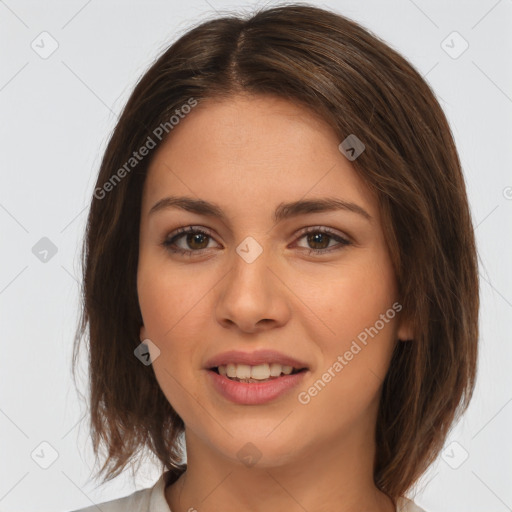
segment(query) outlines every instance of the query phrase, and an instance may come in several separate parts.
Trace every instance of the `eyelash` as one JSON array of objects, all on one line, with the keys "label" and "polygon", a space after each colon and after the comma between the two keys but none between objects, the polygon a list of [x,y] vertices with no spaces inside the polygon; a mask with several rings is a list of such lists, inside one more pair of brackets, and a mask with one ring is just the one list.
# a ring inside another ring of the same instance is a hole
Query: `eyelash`
[{"label": "eyelash", "polygon": [[[208,248],[197,250],[187,250],[179,248],[173,248],[174,243],[185,234],[193,233],[196,234],[202,234],[210,238],[213,238],[210,233],[202,229],[191,226],[180,228],[173,233],[171,237],[164,239],[161,245],[167,250],[173,253],[182,255],[192,257],[194,253],[200,253],[203,251],[208,250]],[[333,251],[340,250],[346,246],[351,245],[350,241],[342,237],[326,227],[321,228],[317,227],[310,227],[303,231],[297,240],[299,240],[305,236],[312,233],[319,233],[329,235],[330,238],[339,242],[337,246],[325,249],[311,249],[301,248],[306,250],[308,255],[317,255],[329,253]]]}]

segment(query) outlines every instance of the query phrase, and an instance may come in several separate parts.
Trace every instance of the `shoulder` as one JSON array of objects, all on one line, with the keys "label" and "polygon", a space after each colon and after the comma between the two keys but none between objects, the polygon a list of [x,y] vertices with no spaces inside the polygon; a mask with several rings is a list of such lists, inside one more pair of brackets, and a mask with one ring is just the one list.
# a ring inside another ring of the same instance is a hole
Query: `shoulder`
[{"label": "shoulder", "polygon": [[144,512],[149,512],[149,504],[152,488],[140,490],[127,496],[84,508],[71,511],[74,512],[97,512],[98,508],[103,512],[119,512],[123,511]]},{"label": "shoulder", "polygon": [[427,512],[422,508],[417,505],[411,500],[405,497],[400,497],[397,501],[397,505],[396,512]]},{"label": "shoulder", "polygon": [[103,512],[171,512],[165,497],[165,488],[175,477],[170,471],[166,471],[152,487],[136,491],[127,496],[93,505],[80,509],[74,510],[70,512],[98,512],[99,509]]},{"label": "shoulder", "polygon": [[142,489],[127,496],[113,500],[101,503],[97,505],[92,505],[88,507],[73,511],[71,512],[98,512],[98,508],[103,512],[120,512],[124,511],[143,512],[148,512],[151,495],[153,488]]}]

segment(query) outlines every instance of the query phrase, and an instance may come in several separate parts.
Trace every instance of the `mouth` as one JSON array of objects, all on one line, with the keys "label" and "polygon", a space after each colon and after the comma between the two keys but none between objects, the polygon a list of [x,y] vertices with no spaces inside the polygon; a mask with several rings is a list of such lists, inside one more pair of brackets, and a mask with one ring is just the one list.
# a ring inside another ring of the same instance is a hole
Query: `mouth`
[{"label": "mouth", "polygon": [[308,367],[301,367],[283,366],[277,363],[265,363],[254,366],[243,364],[229,364],[208,368],[206,373],[209,377],[213,390],[225,399],[238,405],[263,405],[286,396],[290,396],[290,392],[304,381],[309,371]]},{"label": "mouth", "polygon": [[209,370],[232,381],[246,383],[258,383],[267,382],[287,376],[305,372],[309,369],[306,367],[299,368],[286,365],[282,365],[278,363],[266,363],[252,366],[244,364],[229,363],[231,364],[222,365],[209,368]]}]

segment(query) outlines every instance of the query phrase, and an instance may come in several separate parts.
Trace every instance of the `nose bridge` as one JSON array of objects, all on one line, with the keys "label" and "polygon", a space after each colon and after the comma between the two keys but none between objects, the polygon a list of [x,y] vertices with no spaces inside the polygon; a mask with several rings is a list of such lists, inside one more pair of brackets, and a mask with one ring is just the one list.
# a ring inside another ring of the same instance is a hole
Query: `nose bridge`
[{"label": "nose bridge", "polygon": [[278,281],[268,267],[271,267],[271,251],[266,249],[253,237],[247,237],[236,248],[232,256],[231,267],[224,281],[223,289],[218,298],[217,309],[218,321],[222,323],[237,324],[241,329],[251,331],[258,327],[258,322],[272,320],[276,323],[280,324],[285,321],[287,311],[286,300]]},{"label": "nose bridge", "polygon": [[272,285],[269,281],[270,273],[267,267],[270,263],[269,259],[270,253],[269,249],[265,249],[255,238],[248,236],[236,247],[232,262],[232,270],[228,278],[230,286],[230,292],[233,297],[242,296],[247,296],[243,300],[251,299],[260,301],[264,299],[268,294]]}]

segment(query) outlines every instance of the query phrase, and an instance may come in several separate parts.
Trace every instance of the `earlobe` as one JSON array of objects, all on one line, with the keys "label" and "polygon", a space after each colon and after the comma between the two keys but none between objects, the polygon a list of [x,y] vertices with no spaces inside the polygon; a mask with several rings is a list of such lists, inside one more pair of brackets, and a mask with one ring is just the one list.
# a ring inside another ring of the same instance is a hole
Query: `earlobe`
[{"label": "earlobe", "polygon": [[397,335],[399,341],[412,341],[414,338],[414,333],[412,327],[409,322],[402,322],[398,330]]},{"label": "earlobe", "polygon": [[414,333],[413,324],[411,320],[404,316],[399,319],[399,325],[397,335],[399,341],[410,341],[414,339]]}]

